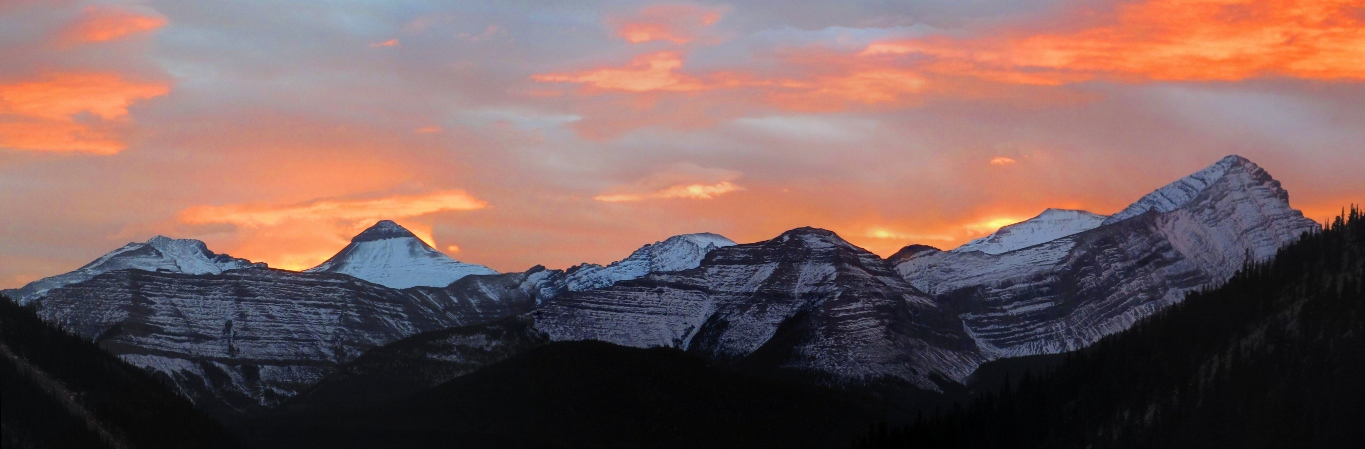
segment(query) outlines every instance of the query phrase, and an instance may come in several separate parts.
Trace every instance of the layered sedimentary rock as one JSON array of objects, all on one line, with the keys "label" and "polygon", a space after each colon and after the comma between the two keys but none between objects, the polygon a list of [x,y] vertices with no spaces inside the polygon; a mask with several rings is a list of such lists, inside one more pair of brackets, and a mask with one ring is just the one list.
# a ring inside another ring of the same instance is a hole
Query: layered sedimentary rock
[{"label": "layered sedimentary rock", "polygon": [[991,358],[1062,352],[1087,346],[1105,335],[1124,330],[1143,317],[1181,300],[1188,291],[1222,282],[1249,260],[1262,260],[1273,255],[1278,248],[1319,227],[1289,206],[1287,192],[1264,170],[1242,157],[1230,156],[1205,169],[1151,193],[1092,229],[1035,245],[995,254],[978,251],[909,251],[890,260],[910,284],[935,296],[961,317],[965,329],[976,339],[985,355]]},{"label": "layered sedimentary rock", "polygon": [[905,282],[884,259],[846,242],[830,231],[810,228],[791,230],[772,240],[717,249],[709,253],[697,268],[669,273],[658,273],[593,291],[567,293],[535,310],[536,327],[555,340],[596,340],[637,347],[665,346],[684,349],[721,361],[812,373],[837,382],[906,381],[922,388],[938,389],[938,382],[964,378],[979,361],[975,345],[953,318],[938,307],[933,300]]}]

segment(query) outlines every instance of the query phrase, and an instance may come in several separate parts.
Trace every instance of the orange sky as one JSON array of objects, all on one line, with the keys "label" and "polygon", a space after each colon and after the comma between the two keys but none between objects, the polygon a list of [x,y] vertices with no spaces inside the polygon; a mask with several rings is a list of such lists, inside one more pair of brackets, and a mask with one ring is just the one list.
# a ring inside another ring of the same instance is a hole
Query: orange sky
[{"label": "orange sky", "polygon": [[827,2],[793,7],[782,2],[544,4],[529,9],[504,5],[332,5],[327,9],[287,2],[222,5],[153,0],[65,1],[0,4],[0,152],[0,213],[8,219],[0,239],[0,288],[67,271],[125,243],[159,234],[205,240],[213,250],[294,270],[319,264],[375,219],[394,219],[455,258],[505,271],[617,260],[639,246],[680,233],[711,231],[745,242],[762,240],[799,225],[825,227],[883,256],[913,242],[949,248],[1054,206],[1112,213],[1143,194],[1235,152],[1261,164],[1291,192],[1291,204],[1322,220],[1365,194],[1365,1],[1142,0],[1115,2]]}]

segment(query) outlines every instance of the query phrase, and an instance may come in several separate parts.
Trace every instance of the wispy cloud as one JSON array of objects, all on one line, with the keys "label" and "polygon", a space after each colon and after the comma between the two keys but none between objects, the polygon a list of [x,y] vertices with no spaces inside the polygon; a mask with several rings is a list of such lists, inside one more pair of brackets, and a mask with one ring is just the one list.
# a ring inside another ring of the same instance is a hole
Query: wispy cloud
[{"label": "wispy cloud", "polygon": [[923,234],[902,232],[893,230],[886,227],[870,227],[863,235],[864,237],[876,239],[904,241],[907,242],[932,241],[953,241],[958,239],[958,237],[947,235]]},{"label": "wispy cloud", "polygon": [[657,52],[636,57],[625,67],[613,68],[609,67],[576,72],[539,74],[531,76],[533,80],[546,83],[572,83],[581,84],[594,90],[607,91],[611,90],[637,92],[662,91],[687,92],[717,89],[726,85],[739,85],[739,83],[710,82],[678,72],[683,62],[680,54],[675,52]]},{"label": "wispy cloud", "polygon": [[487,207],[487,203],[461,190],[447,190],[415,195],[396,195],[368,198],[320,199],[294,204],[243,204],[195,206],[181,210],[177,215],[177,220],[191,229],[214,229],[227,225],[240,243],[234,247],[245,253],[266,259],[278,267],[297,270],[313,266],[334,254],[353,235],[380,220],[395,220],[433,247],[438,247],[429,222],[421,217],[438,212],[479,210]]},{"label": "wispy cloud", "polygon": [[107,6],[87,6],[82,11],[75,22],[61,32],[61,42],[68,45],[73,44],[109,41],[131,35],[155,30],[167,25],[167,19],[159,15],[148,14]]},{"label": "wispy cloud", "polygon": [[225,223],[250,227],[274,226],[289,220],[332,220],[363,223],[385,219],[412,217],[442,211],[475,210],[485,208],[487,203],[472,196],[461,190],[452,190],[419,195],[402,195],[363,199],[320,199],[298,204],[281,205],[259,204],[239,204],[219,206],[197,206],[180,211],[179,217],[182,222],[193,224]]},{"label": "wispy cloud", "polygon": [[1365,33],[1359,32],[1365,25],[1359,0],[1150,0],[1118,5],[1110,16],[1103,16],[1092,26],[1064,33],[1006,33],[966,39],[935,38],[882,42],[867,47],[865,55],[895,54],[927,59],[921,65],[924,70],[946,75],[973,77],[1006,83],[1054,85],[1106,78],[1124,81],[1156,81],[1169,80],[1230,81],[1261,77],[1286,77],[1312,79],[1365,79]]},{"label": "wispy cloud", "polygon": [[614,27],[617,35],[631,43],[640,43],[654,41],[667,41],[677,44],[684,44],[695,40],[704,29],[719,20],[724,13],[723,9],[687,4],[659,4],[643,8],[632,14],[608,17],[607,22]]},{"label": "wispy cloud", "polygon": [[380,42],[372,42],[369,46],[372,48],[397,47],[402,46],[399,40],[395,38]]},{"label": "wispy cloud", "polygon": [[595,196],[594,200],[606,202],[624,202],[639,201],[649,199],[671,199],[675,198],[686,199],[711,199],[720,195],[745,189],[740,186],[727,181],[723,181],[712,185],[699,184],[675,185],[653,192],[642,194],[607,194]]},{"label": "wispy cloud", "polygon": [[715,168],[707,168],[688,163],[671,165],[630,184],[618,186],[594,197],[594,200],[605,202],[630,202],[654,199],[685,199],[708,200],[728,193],[745,190],[745,188],[733,182],[743,174],[739,171]]},{"label": "wispy cloud", "polygon": [[1008,157],[999,156],[993,158],[988,162],[992,165],[1008,165],[1016,163],[1016,160]]}]

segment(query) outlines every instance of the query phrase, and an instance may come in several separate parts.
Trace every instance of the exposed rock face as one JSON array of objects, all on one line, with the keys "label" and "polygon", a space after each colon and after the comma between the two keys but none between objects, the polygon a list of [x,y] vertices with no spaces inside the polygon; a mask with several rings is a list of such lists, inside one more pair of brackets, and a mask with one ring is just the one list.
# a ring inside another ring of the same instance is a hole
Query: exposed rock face
[{"label": "exposed rock face", "polygon": [[192,274],[217,274],[229,270],[253,267],[265,267],[265,263],[257,263],[211,252],[202,241],[189,239],[173,239],[157,235],[144,243],[130,243],[97,259],[74,271],[38,280],[18,289],[8,290],[3,293],[21,304],[26,304],[38,296],[51,289],[86,280],[103,273],[123,269],[131,269]]},{"label": "exposed rock face", "polygon": [[954,318],[895,273],[886,261],[824,230],[802,227],[765,242],[720,248],[708,253],[698,268],[670,273],[657,273],[597,290],[567,293],[535,310],[536,326],[555,340],[596,340],[637,347],[667,346],[685,349],[716,360],[807,371],[842,383],[897,379],[935,390],[938,382],[961,380],[981,361],[974,344]]},{"label": "exposed rock face", "polygon": [[444,287],[466,276],[473,275],[492,275],[498,272],[483,266],[459,262],[436,250],[394,221],[382,220],[354,237],[350,243],[334,256],[316,267],[306,270],[307,272],[342,273],[392,288],[427,287]]},{"label": "exposed rock face", "polygon": [[47,292],[35,301],[40,316],[97,341],[104,348],[135,365],[163,375],[196,403],[220,416],[275,406],[368,350],[420,332],[479,323],[529,311],[543,292],[562,288],[562,272],[537,268],[527,272],[492,276],[467,276],[445,288],[421,287],[399,291],[342,274],[302,273],[268,269],[248,269],[201,275],[122,269]]},{"label": "exposed rock face", "polygon": [[663,241],[647,245],[637,250],[625,259],[606,266],[587,264],[576,266],[567,270],[567,288],[572,291],[584,291],[609,286],[621,281],[636,279],[651,273],[679,271],[697,267],[708,252],[720,248],[735,245],[735,242],[717,234],[709,233],[700,233],[674,236]]},{"label": "exposed rock face", "polygon": [[87,337],[94,337],[103,348],[135,365],[165,376],[199,405],[215,412],[252,410],[285,399],[366,350],[418,332],[443,326],[441,307],[416,301],[401,292],[344,275],[298,273],[264,268],[197,275],[133,270],[114,271],[48,292],[37,300],[39,315]]},{"label": "exposed rock face", "polygon": [[443,318],[444,327],[473,325],[529,312],[538,304],[548,300],[565,291],[565,273],[561,270],[549,270],[541,266],[536,266],[525,272],[489,276],[481,275],[467,276],[443,288],[417,287],[401,290],[406,294],[422,303],[439,304],[446,312]]},{"label": "exposed rock face", "polygon": [[919,251],[890,260],[912,285],[940,298],[961,317],[966,330],[976,339],[985,355],[992,358],[1062,352],[1082,348],[1105,336],[1125,329],[1139,319],[1182,299],[1186,292],[1225,280],[1250,258],[1259,260],[1272,256],[1278,248],[1319,227],[1289,206],[1287,193],[1264,170],[1242,157],[1230,156],[1204,170],[1159,189],[1093,229],[1032,246],[996,254],[973,251]]}]

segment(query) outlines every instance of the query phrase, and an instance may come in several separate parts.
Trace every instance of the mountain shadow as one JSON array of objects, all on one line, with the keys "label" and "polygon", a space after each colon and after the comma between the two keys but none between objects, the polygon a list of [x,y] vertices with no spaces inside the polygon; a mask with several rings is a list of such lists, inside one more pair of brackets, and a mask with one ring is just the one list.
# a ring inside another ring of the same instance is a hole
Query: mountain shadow
[{"label": "mountain shadow", "polygon": [[234,448],[242,446],[224,427],[196,410],[191,402],[179,396],[151,375],[107,353],[91,342],[45,323],[30,309],[16,304],[6,297],[0,297],[0,384],[3,390],[3,418],[0,422],[0,440],[5,448],[109,448],[120,449],[159,448]]},{"label": "mountain shadow", "polygon": [[996,391],[979,397],[967,407],[924,419],[906,428],[878,429],[858,443],[858,448],[1163,447],[1354,447],[1365,438],[1365,319],[1365,217],[1354,208],[1330,225],[1280,250],[1271,261],[1248,263],[1222,286],[1191,293],[1185,300],[1054,364],[1044,360],[1017,361],[1018,366],[1057,366],[1050,373],[1038,376],[1029,372],[1012,382],[1007,376]]}]

